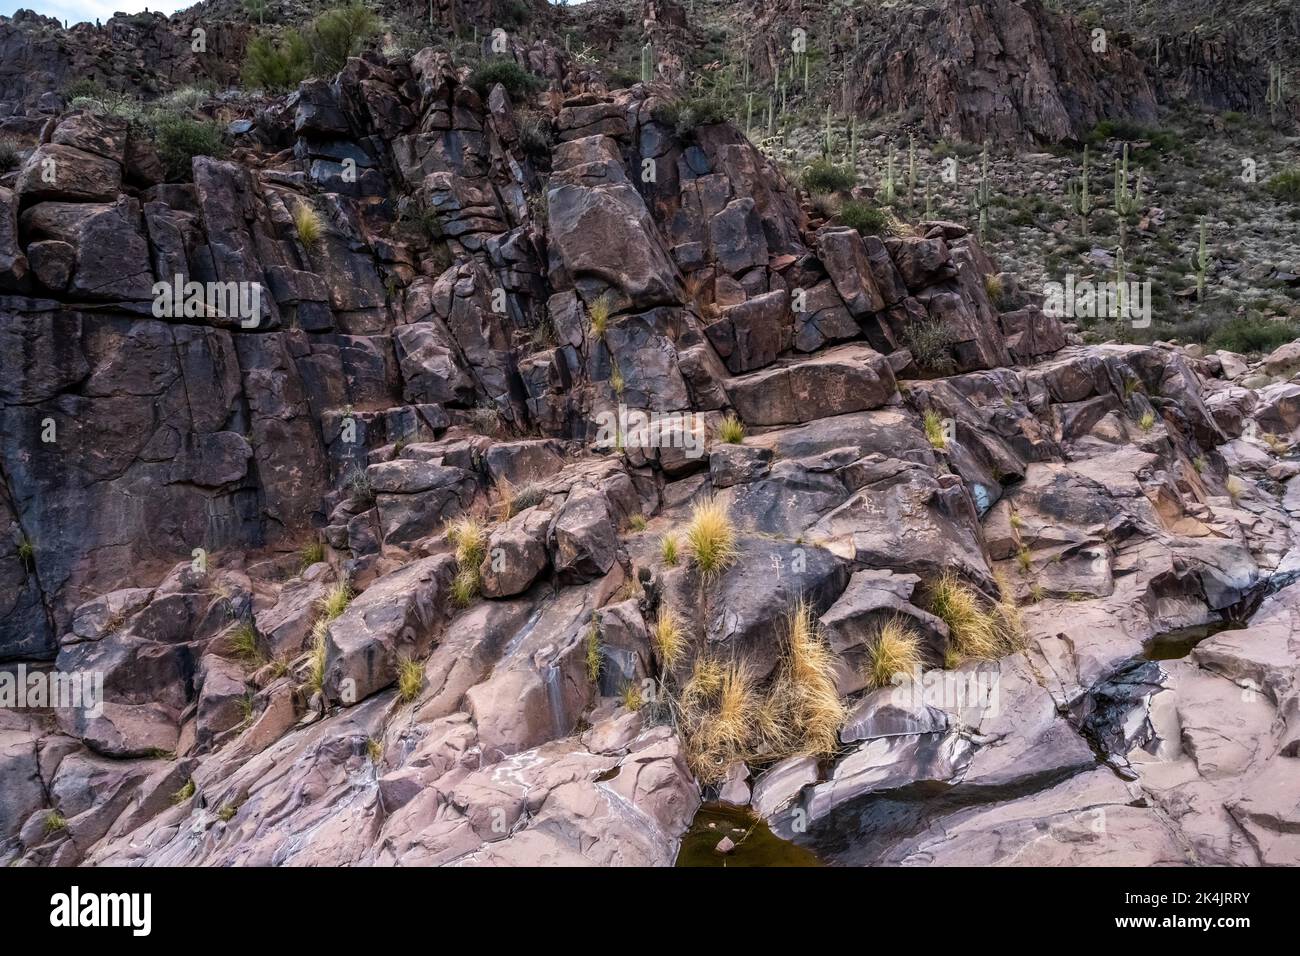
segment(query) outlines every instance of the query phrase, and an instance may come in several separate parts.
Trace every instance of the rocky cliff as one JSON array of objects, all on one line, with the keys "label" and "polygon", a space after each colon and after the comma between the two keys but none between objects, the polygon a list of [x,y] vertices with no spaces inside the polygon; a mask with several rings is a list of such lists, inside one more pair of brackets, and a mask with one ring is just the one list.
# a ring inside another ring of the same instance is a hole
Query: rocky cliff
[{"label": "rocky cliff", "polygon": [[[25,864],[671,864],[703,798],[748,805],[778,832],[836,863],[1296,863],[1297,721],[1293,520],[1300,468],[1285,451],[1300,435],[1300,362],[1285,348],[1261,365],[1166,345],[1082,345],[994,263],[966,225],[936,219],[865,232],[830,219],[731,123],[685,123],[671,82],[615,86],[585,73],[557,43],[511,41],[537,90],[483,83],[443,50],[366,52],[287,96],[193,108],[228,120],[219,152],[170,170],[139,122],[7,81],[19,167],[0,177],[0,580],[0,661],[35,672],[103,677],[102,706],[0,710],[0,860]],[[937,91],[952,121],[1055,131],[1093,119],[1096,103],[999,105]],[[898,695],[889,677],[911,672],[993,686],[996,700]],[[1164,661],[1169,632],[1243,623]],[[886,625],[911,635],[912,661],[884,657]],[[717,736],[735,710],[779,725]],[[997,618],[999,632],[981,644],[970,622]],[[1047,51],[1068,86],[1070,58]],[[916,802],[937,781],[946,797]]]}]

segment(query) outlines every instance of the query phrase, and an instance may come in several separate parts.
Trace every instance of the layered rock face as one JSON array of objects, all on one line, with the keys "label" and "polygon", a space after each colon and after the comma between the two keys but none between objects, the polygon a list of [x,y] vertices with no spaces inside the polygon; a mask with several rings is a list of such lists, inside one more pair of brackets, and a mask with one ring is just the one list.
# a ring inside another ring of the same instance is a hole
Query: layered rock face
[{"label": "layered rock face", "polygon": [[[1103,862],[1279,862],[1294,858],[1294,814],[1267,787],[1295,784],[1290,589],[1269,598],[1250,630],[1225,631],[1173,665],[1137,660],[1156,633],[1218,621],[1288,580],[1295,565],[1289,509],[1273,484],[1295,475],[1258,436],[1300,428],[1284,355],[1263,390],[1227,381],[1234,360],[1195,360],[1170,347],[1078,346],[1032,302],[1001,312],[984,290],[995,265],[961,225],[930,221],[881,238],[810,221],[805,201],[765,156],[725,123],[680,133],[664,121],[668,84],[605,93],[570,76],[528,102],[497,86],[481,98],[447,55],[428,48],[409,59],[368,54],[264,109],[232,138],[232,159],[195,158],[187,181],[167,182],[147,140],[113,117],[61,112],[23,145],[23,166],[0,179],[0,472],[0,661],[44,673],[101,675],[102,707],[27,707],[0,712],[0,861],[28,864],[502,864],[669,865],[707,790],[662,698],[700,659],[741,659],[761,683],[786,666],[780,624],[801,600],[819,617],[849,717],[824,765],[805,754],[727,770],[740,785],[754,772],[753,809],[833,862],[1055,862],[1077,851],[1078,812],[1106,806],[1112,822],[1088,847]],[[925,634],[928,673],[997,675],[1001,709],[901,703],[869,688],[863,662],[879,623],[899,614]],[[1022,602],[1029,649],[945,672],[957,647],[930,594],[950,574],[980,597]],[[736,526],[736,557],[716,574],[663,548],[709,500]],[[952,794],[894,831],[862,837],[844,821],[940,780]],[[1228,752],[1194,730],[1226,718],[1250,727],[1250,753]],[[562,71],[561,52],[540,43],[519,58]],[[676,615],[683,645],[671,654],[659,633],[666,612]],[[1249,678],[1259,695],[1239,705],[1225,686]]]}]

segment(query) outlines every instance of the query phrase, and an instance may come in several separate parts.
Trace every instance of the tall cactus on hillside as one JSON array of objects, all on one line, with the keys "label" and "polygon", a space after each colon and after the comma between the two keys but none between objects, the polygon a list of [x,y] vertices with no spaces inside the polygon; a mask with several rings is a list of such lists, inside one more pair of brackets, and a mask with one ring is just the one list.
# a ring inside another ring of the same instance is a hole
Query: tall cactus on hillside
[{"label": "tall cactus on hillside", "polygon": [[1200,218],[1198,248],[1192,259],[1192,264],[1196,274],[1196,280],[1197,300],[1201,302],[1204,298],[1207,272],[1210,260],[1207,245],[1207,229],[1205,217]]},{"label": "tall cactus on hillside", "polygon": [[895,146],[891,143],[888,148],[886,171],[881,183],[880,193],[882,204],[887,205],[893,205],[897,194],[897,182],[895,174]]},{"label": "tall cactus on hillside", "polygon": [[1270,62],[1266,102],[1269,108],[1270,121],[1276,124],[1278,115],[1283,109],[1285,102],[1285,75],[1281,66]]},{"label": "tall cactus on hillside", "polygon": [[646,42],[641,49],[641,82],[647,85],[652,82],[654,67],[654,45],[650,42]]},{"label": "tall cactus on hillside", "polygon": [[1128,310],[1126,302],[1127,288],[1127,270],[1125,256],[1125,248],[1123,244],[1117,247],[1115,259],[1115,280],[1117,297],[1116,302],[1116,316],[1117,324],[1123,322],[1128,316]]},{"label": "tall cactus on hillside", "polygon": [[1067,190],[1070,203],[1075,212],[1080,218],[1082,237],[1088,237],[1089,218],[1094,206],[1089,191],[1089,150],[1085,145],[1081,175],[1078,180],[1071,179],[1067,186]]},{"label": "tall cactus on hillside", "polygon": [[1125,244],[1127,239],[1128,219],[1142,208],[1143,171],[1139,167],[1135,186],[1130,186],[1128,169],[1129,147],[1125,142],[1121,162],[1116,168],[1114,180],[1114,193],[1113,202],[1119,225],[1121,245]]}]

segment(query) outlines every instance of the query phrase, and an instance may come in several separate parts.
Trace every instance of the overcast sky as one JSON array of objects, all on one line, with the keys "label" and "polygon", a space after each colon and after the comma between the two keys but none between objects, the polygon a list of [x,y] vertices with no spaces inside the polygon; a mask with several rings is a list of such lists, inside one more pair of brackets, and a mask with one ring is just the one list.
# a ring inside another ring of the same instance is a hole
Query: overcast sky
[{"label": "overcast sky", "polygon": [[145,10],[158,11],[170,14],[193,4],[196,0],[110,0],[24,0],[0,0],[0,14],[11,16],[19,9],[32,9],[44,15],[55,17],[68,23],[106,21],[116,12],[133,13]]}]

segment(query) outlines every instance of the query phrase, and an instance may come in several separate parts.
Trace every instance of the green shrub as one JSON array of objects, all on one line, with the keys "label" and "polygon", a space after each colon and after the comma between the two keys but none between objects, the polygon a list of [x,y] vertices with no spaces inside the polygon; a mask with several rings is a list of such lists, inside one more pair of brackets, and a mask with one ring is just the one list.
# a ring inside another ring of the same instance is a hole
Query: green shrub
[{"label": "green shrub", "polygon": [[511,58],[499,57],[483,61],[472,72],[467,83],[485,99],[496,84],[500,83],[512,99],[527,95],[540,87],[540,81]]},{"label": "green shrub", "polygon": [[208,96],[208,91],[198,86],[189,85],[179,88],[164,96],[159,102],[160,107],[176,112],[186,112],[196,109]]},{"label": "green shrub", "polygon": [[309,56],[306,44],[301,35],[294,31],[287,31],[277,40],[269,33],[260,33],[249,43],[241,76],[244,87],[278,92],[294,89],[309,73]]},{"label": "green shrub", "polygon": [[675,112],[675,128],[678,135],[683,137],[690,136],[700,127],[726,122],[731,118],[727,102],[720,97],[707,95],[692,98],[677,104]]},{"label": "green shrub", "polygon": [[858,201],[846,201],[840,207],[836,217],[840,223],[854,229],[863,235],[878,235],[888,231],[889,219],[883,211],[866,202]]},{"label": "green shrub", "polygon": [[1293,167],[1276,174],[1269,179],[1266,184],[1266,189],[1279,200],[1300,203],[1300,167]]},{"label": "green shrub", "polygon": [[330,9],[315,18],[304,30],[302,36],[310,53],[312,71],[319,75],[331,76],[343,69],[348,59],[359,54],[382,29],[382,22],[374,12],[362,3],[356,2]]},{"label": "green shrub", "polygon": [[155,135],[155,145],[169,181],[188,179],[191,175],[192,161],[195,156],[223,157],[226,153],[226,147],[222,140],[220,126],[214,122],[194,120],[184,116],[164,112],[155,115],[151,121]]},{"label": "green shrub", "polygon": [[953,343],[952,336],[947,327],[941,320],[924,320],[910,323],[906,331],[907,344],[918,366],[929,373],[948,374],[955,368],[950,349]]},{"label": "green shrub", "polygon": [[1265,353],[1297,338],[1300,334],[1300,329],[1290,322],[1269,320],[1255,315],[1231,319],[1210,336],[1209,345],[1213,348],[1242,353]]},{"label": "green shrub", "polygon": [[[1172,131],[1151,127],[1147,127],[1127,119],[1105,120],[1098,123],[1086,138],[1093,144],[1098,144],[1110,139],[1132,142],[1145,142],[1150,144],[1149,150],[1159,153],[1167,153],[1173,151],[1179,144],[1178,135]],[[1134,150],[1139,154],[1146,150]]]},{"label": "green shrub", "polygon": [[83,77],[71,81],[63,88],[64,96],[69,102],[79,98],[101,99],[106,91],[99,82],[90,78]]},{"label": "green shrub", "polygon": [[853,169],[846,165],[839,165],[825,159],[819,159],[810,164],[802,178],[803,187],[812,194],[843,192],[851,189],[855,183],[856,179]]}]

